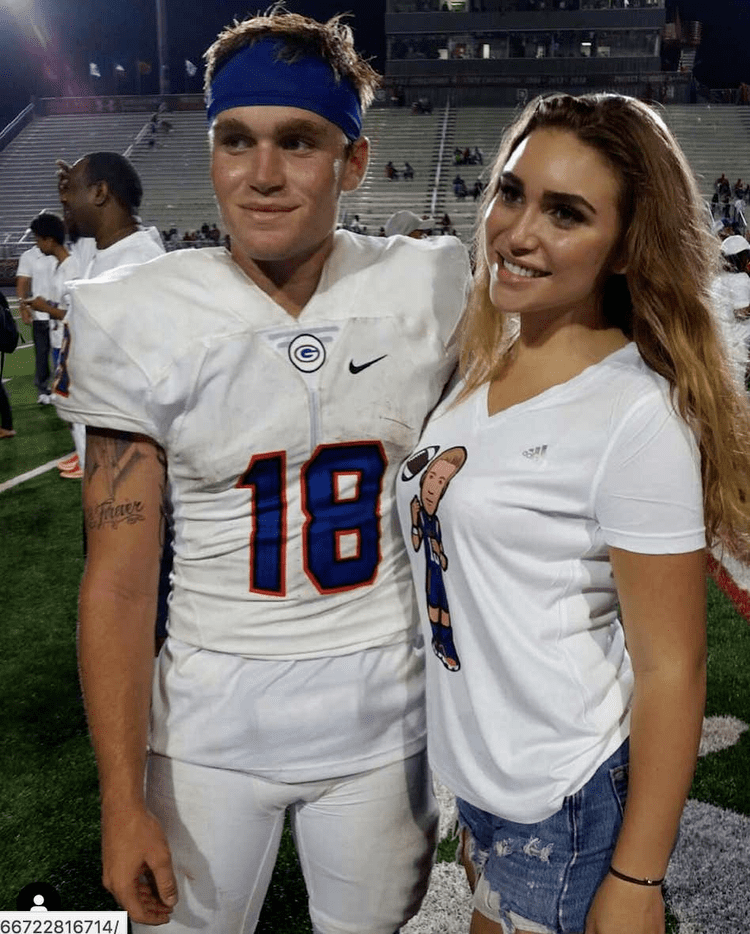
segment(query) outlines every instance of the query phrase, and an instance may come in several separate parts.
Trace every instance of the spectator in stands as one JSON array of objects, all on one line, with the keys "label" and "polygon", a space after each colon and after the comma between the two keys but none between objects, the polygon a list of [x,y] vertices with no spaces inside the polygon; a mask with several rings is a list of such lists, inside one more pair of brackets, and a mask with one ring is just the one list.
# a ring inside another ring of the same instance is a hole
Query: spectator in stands
[{"label": "spectator in stands", "polygon": [[484,183],[480,179],[476,179],[473,185],[472,190],[472,197],[475,202],[481,195],[484,189]]},{"label": "spectator in stands", "polygon": [[743,183],[741,178],[738,178],[734,186],[734,194],[736,198],[744,198],[745,190]]},{"label": "spectator in stands", "polygon": [[434,225],[432,219],[422,218],[407,210],[402,210],[391,215],[386,223],[384,231],[385,236],[401,235],[415,239],[422,239],[429,236]]},{"label": "spectator in stands", "polygon": [[385,173],[386,177],[390,180],[398,180],[399,174],[392,161],[389,161],[385,167]]},{"label": "spectator in stands", "polygon": [[26,302],[36,296],[49,294],[51,279],[56,264],[53,258],[42,253],[36,245],[22,254],[18,262],[16,284],[16,293],[21,303],[21,316],[24,323],[31,325],[35,352],[35,371],[34,382],[38,393],[37,404],[46,405],[51,403],[50,388],[51,371],[50,366],[50,342],[49,315],[44,312],[30,309]]},{"label": "spectator in stands", "polygon": [[719,197],[728,199],[730,194],[730,183],[723,172],[720,177],[715,181],[714,188]]},{"label": "spectator in stands", "polygon": [[450,230],[452,226],[452,222],[450,217],[448,213],[444,212],[439,222],[442,234],[447,234]]},{"label": "spectator in stands", "polygon": [[460,201],[466,198],[468,194],[468,190],[464,180],[458,173],[452,183],[454,194]]},{"label": "spectator in stands", "polygon": [[413,168],[408,161],[404,161],[404,167],[402,171],[403,177],[406,180],[412,180],[414,177],[414,172]]},{"label": "spectator in stands", "polygon": [[474,164],[483,165],[483,153],[479,146],[474,146],[472,153],[472,157]]},{"label": "spectator in stands", "polygon": [[421,97],[412,104],[411,111],[414,114],[431,114],[433,107],[432,102],[426,97]]}]

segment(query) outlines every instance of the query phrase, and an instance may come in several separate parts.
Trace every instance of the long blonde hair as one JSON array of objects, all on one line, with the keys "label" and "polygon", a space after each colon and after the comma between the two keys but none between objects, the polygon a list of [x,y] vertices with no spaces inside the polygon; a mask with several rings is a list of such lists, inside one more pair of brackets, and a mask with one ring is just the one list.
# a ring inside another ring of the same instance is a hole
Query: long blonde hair
[{"label": "long blonde hair", "polygon": [[656,111],[635,99],[615,94],[595,94],[578,97],[560,94],[533,100],[505,133],[482,201],[475,241],[475,275],[461,339],[461,369],[466,381],[465,394],[500,374],[509,340],[505,319],[492,305],[489,296],[489,274],[484,245],[484,215],[497,191],[499,177],[512,152],[535,128],[566,130],[602,155],[621,180],[619,212],[622,232],[616,253],[628,262],[625,275],[611,275],[605,284],[602,307],[605,317],[635,341],[645,362],[670,383],[676,408],[695,431],[701,454],[705,522],[710,543],[723,542],[734,555],[750,557],[750,413],[746,395],[735,385],[711,311],[710,282],[719,269],[719,244],[707,230],[704,205],[682,150]]}]

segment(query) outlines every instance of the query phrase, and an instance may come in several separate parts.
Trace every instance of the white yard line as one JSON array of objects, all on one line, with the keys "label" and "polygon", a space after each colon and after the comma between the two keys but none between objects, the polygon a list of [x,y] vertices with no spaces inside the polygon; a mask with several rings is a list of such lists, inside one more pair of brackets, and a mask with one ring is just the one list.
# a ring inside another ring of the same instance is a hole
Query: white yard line
[{"label": "white yard line", "polygon": [[41,475],[55,468],[58,462],[62,458],[58,457],[34,469],[11,479],[0,484],[0,493],[12,488],[26,481]]}]

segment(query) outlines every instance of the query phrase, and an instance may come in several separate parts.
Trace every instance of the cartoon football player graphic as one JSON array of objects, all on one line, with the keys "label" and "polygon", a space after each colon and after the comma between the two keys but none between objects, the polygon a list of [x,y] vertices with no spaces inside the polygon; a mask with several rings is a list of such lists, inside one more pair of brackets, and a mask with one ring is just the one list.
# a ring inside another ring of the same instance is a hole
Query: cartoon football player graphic
[{"label": "cartoon football player graphic", "polygon": [[427,609],[432,631],[432,649],[448,671],[459,671],[460,662],[453,638],[448,602],[442,574],[448,568],[448,559],[443,548],[440,524],[437,514],[437,508],[452,479],[465,463],[467,455],[465,447],[455,446],[442,451],[429,462],[420,479],[420,494],[411,500],[411,541],[416,552],[425,541]]}]

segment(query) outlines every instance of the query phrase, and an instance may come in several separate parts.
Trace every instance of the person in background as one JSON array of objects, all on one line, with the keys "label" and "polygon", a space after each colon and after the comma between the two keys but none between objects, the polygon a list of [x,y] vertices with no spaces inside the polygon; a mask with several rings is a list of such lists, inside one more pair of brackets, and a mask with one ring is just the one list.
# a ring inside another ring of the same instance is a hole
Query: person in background
[{"label": "person in background", "polygon": [[145,262],[165,253],[158,230],[154,227],[144,228],[138,214],[143,195],[142,183],[136,169],[128,159],[117,152],[90,152],[81,157],[71,166],[58,160],[58,188],[65,221],[72,241],[81,238],[94,238],[96,249],[86,268],[81,270],[82,278],[90,279],[119,266]]},{"label": "person in background", "polygon": [[50,385],[51,374],[50,365],[50,338],[49,315],[44,312],[29,309],[28,302],[35,297],[48,295],[50,282],[56,263],[53,257],[44,255],[36,245],[22,254],[18,262],[16,282],[16,293],[20,302],[21,316],[24,323],[32,326],[35,357],[35,371],[34,382],[38,393],[37,404],[46,405],[51,404]]},{"label": "person in background", "polygon": [[[80,278],[90,279],[121,266],[145,262],[165,253],[157,228],[144,229],[137,214],[144,194],[140,178],[131,162],[119,153],[103,151],[88,153],[71,165],[58,160],[58,189],[65,222],[70,239],[81,244],[82,251],[88,247],[86,264],[79,259],[78,271]],[[57,465],[62,472],[81,478],[85,459],[85,429],[81,423],[72,423],[75,455],[63,460]],[[55,383],[56,403],[60,396],[58,380]],[[60,353],[65,353],[64,342]]]},{"label": "person in background", "polygon": [[432,417],[397,481],[400,517],[417,587],[424,591],[425,550],[420,545],[429,532],[414,504],[429,491],[439,515],[439,547],[443,613],[450,609],[450,640],[424,598],[420,603],[428,652],[428,729],[430,762],[438,778],[457,794],[461,832],[459,854],[474,894],[471,934],[664,934],[662,886],[696,760],[705,700],[705,545],[719,542],[745,561],[750,553],[750,415],[746,396],[733,380],[707,297],[719,247],[705,226],[704,208],[686,157],[660,117],[644,103],[617,94],[539,97],[508,127],[479,212],[474,287],[460,333],[462,379]]},{"label": "person in background", "polygon": [[[37,247],[43,255],[54,258],[55,266],[44,296],[38,295],[22,303],[22,314],[41,313],[47,316],[53,359],[56,367],[62,345],[63,321],[68,310],[65,282],[79,277],[79,264],[77,258],[71,254],[65,244],[66,232],[65,224],[59,216],[49,212],[43,212],[33,219],[30,225],[30,229],[35,238]],[[80,465],[75,458],[66,458],[58,462],[60,476],[65,479],[81,479],[83,475]]]},{"label": "person in background", "polygon": [[[0,440],[14,437],[16,433],[13,427],[13,421],[11,405],[3,383],[2,373],[5,356],[4,352],[0,352]],[[4,293],[0,292],[0,307],[9,312],[10,310],[9,305]]]}]

